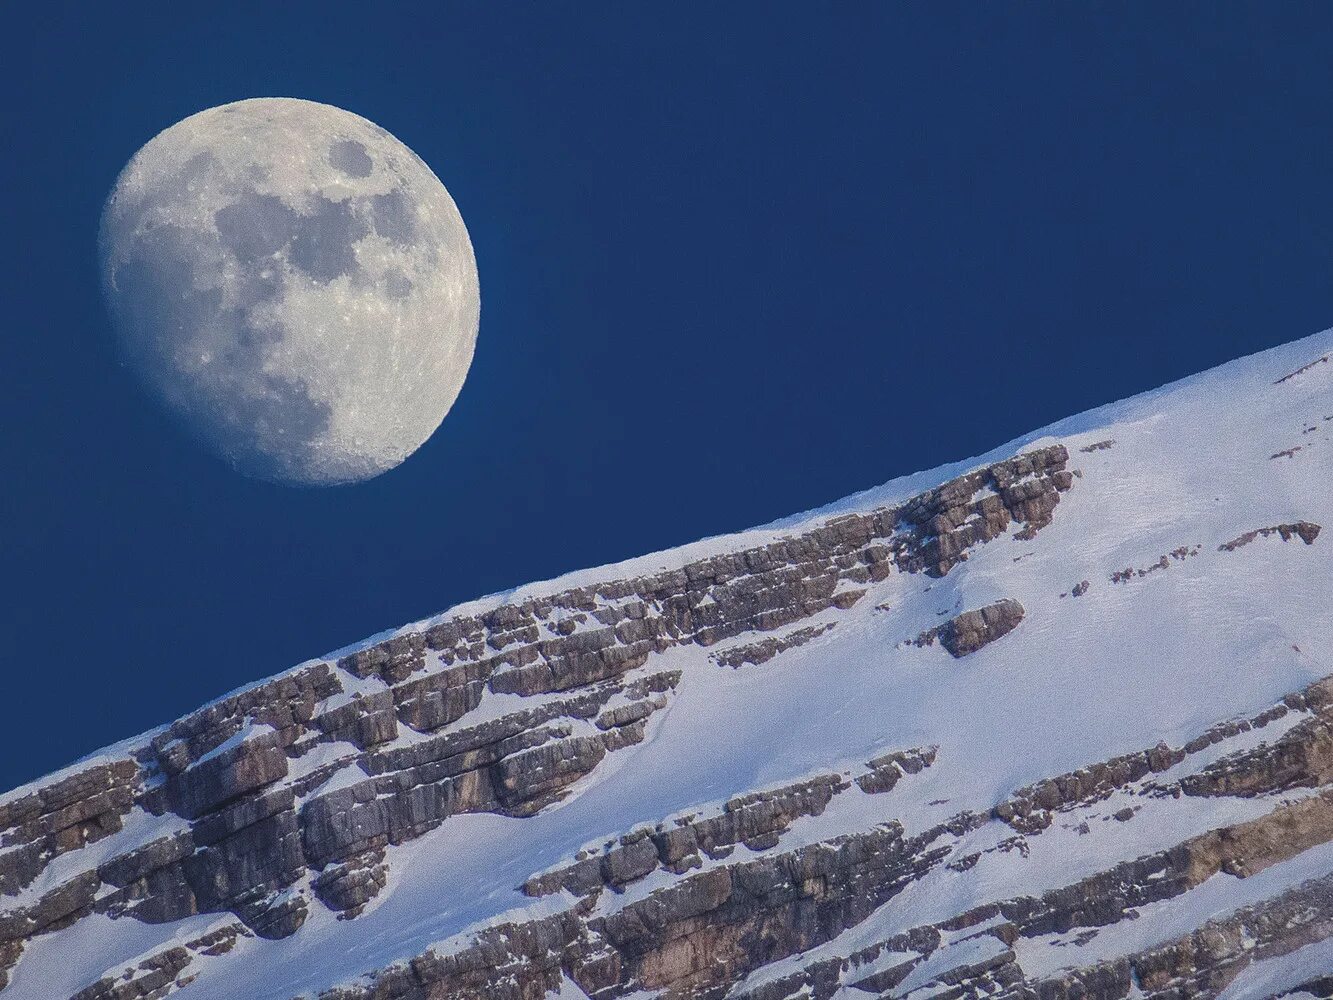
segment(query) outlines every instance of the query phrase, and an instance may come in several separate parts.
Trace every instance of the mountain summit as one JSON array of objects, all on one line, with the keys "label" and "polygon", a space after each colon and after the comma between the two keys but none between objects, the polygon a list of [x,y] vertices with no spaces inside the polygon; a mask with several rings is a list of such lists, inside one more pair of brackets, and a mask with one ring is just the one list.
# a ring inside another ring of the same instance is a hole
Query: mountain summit
[{"label": "mountain summit", "polygon": [[291,669],[0,798],[0,979],[5,1000],[287,1000],[613,1000],[872,1000],[877,999],[1333,996],[1333,537],[1333,330],[1062,422],[975,460],[911,476],[781,523],[498,594]]}]

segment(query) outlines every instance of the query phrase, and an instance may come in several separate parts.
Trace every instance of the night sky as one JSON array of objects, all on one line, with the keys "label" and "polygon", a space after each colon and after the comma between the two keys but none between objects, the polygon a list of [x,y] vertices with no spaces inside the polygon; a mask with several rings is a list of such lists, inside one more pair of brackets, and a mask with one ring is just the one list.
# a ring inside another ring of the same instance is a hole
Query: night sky
[{"label": "night sky", "polygon": [[[181,714],[224,692],[361,637],[505,587],[765,522],[922,468],[979,453],[1044,423],[1324,328],[1331,323],[1333,7],[1323,4],[327,4],[216,5],[212,14],[182,15],[179,4],[7,5],[0,51],[5,317],[0,365],[0,636],[5,676],[0,785],[6,788]],[[482,282],[482,324],[472,373],[446,423],[404,466],[360,486],[300,491],[239,477],[167,420],[116,360],[97,281],[95,238],[100,207],[123,163],[155,133],[199,109],[252,96],[297,96],[350,109],[389,129],[428,162],[452,193],[471,231]]]}]

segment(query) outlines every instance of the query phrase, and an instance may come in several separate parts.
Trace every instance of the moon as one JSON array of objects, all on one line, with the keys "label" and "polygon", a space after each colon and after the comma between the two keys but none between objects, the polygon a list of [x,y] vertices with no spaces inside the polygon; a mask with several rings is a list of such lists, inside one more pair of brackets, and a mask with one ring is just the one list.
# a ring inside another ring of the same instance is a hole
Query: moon
[{"label": "moon", "polygon": [[424,443],[440,424],[461,390],[473,357],[480,314],[478,274],[469,235],[453,199],[429,167],[396,137],[364,118],[332,106],[298,99],[265,97],[203,110],[164,130],[139,150],[121,172],[102,214],[99,236],[101,276],[119,352],[159,401],[215,452],[245,475],[296,486],[323,486],[363,481],[398,465]]}]

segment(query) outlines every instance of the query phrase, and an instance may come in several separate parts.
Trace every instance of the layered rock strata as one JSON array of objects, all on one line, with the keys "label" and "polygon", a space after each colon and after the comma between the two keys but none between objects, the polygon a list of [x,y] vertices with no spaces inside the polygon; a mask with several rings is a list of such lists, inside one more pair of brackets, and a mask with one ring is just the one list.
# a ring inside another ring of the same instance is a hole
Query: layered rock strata
[{"label": "layered rock strata", "polygon": [[[610,755],[643,741],[655,713],[669,705],[680,671],[652,668],[653,658],[678,645],[708,646],[747,633],[770,632],[855,605],[870,584],[896,573],[944,576],[977,546],[1010,531],[1028,539],[1047,524],[1073,480],[1065,447],[1056,444],[978,469],[892,507],[834,517],[800,533],[647,576],[605,581],[471,614],[450,615],[332,660],[317,661],[218,701],[171,724],[122,754],[0,801],[0,986],[32,937],[57,931],[93,913],[162,924],[210,912],[234,914],[247,933],[275,939],[297,933],[315,906],[351,919],[371,905],[388,881],[393,863],[385,849],[420,837],[456,814],[486,811],[521,817],[548,807]],[[106,839],[93,864],[52,864]],[[510,696],[522,700],[511,710],[485,711],[482,703]],[[828,626],[787,636],[771,649],[788,648]]]},{"label": "layered rock strata", "polygon": [[[913,836],[895,821],[825,840],[783,846],[795,819],[822,814],[859,783],[865,792],[893,791],[898,779],[920,773],[935,760],[933,749],[905,751],[874,762],[856,783],[833,774],[729,803],[703,824],[721,822],[728,832],[699,852],[696,816],[625,834],[614,846],[529,880],[526,891],[540,896],[565,890],[579,900],[559,916],[482,931],[469,948],[420,958],[381,974],[371,985],[330,990],[321,1000],[459,1000],[481,996],[520,1000],[557,992],[566,977],[592,998],[626,997],[645,990],[664,997],[751,1000],[834,1000],[849,985],[873,997],[986,996],[1009,998],[1177,998],[1215,996],[1252,964],[1333,936],[1333,874],[1275,890],[1270,897],[1153,946],[1055,973],[1029,975],[1023,961],[1040,947],[1077,948],[1134,921],[1141,912],[1184,900],[1216,877],[1250,879],[1333,839],[1333,688],[1332,676],[1290,696],[1252,719],[1220,722],[1179,748],[1161,744],[1023,789],[985,814],[963,813]],[[966,875],[981,858],[966,847],[979,831],[999,825],[1016,831],[987,850],[1025,852],[1037,849],[1058,816],[1085,824],[1094,816],[1131,823],[1140,805],[1107,813],[1104,805],[1219,795],[1268,796],[1272,808],[1255,819],[1223,826],[1036,895],[1002,898],[838,952],[830,949],[847,931],[868,923],[881,904],[943,869]],[[1219,756],[1216,750],[1294,715],[1301,719],[1275,740]],[[764,840],[742,856],[725,849],[747,841],[738,817],[758,806]],[[879,769],[907,765],[885,789],[861,783]],[[627,887],[657,877],[663,886],[643,898],[620,899]],[[795,956],[805,957],[785,974],[763,975],[768,966],[781,970]],[[678,836],[689,848],[672,849]]]},{"label": "layered rock strata", "polygon": [[[818,671],[825,646],[887,614],[886,646],[922,628],[917,645],[941,644],[960,663],[941,672],[939,654],[905,646],[913,661],[897,664],[965,685],[1000,653],[1046,627],[1027,591],[979,607],[956,588],[956,569],[993,539],[1024,541],[1022,561],[1077,481],[1062,444],[985,466],[893,505],[818,520],[788,533],[644,574],[602,580],[451,613],[346,654],[312,662],[206,707],[108,755],[0,799],[0,988],[28,947],[101,918],[172,926],[187,918],[213,921],[88,978],[76,1000],[146,1000],[181,993],[240,955],[316,932],[318,925],[364,929],[399,879],[412,877],[410,851],[455,817],[479,812],[535,823],[660,734],[663,722],[701,670],[731,683],[797,662]],[[1215,997],[1260,962],[1299,958],[1333,935],[1333,859],[1323,871],[1310,860],[1333,843],[1333,677],[1301,688],[1257,711],[1061,773],[1011,783],[964,809],[953,799],[948,748],[887,734],[851,761],[825,759],[796,780],[617,825],[611,835],[494,891],[520,890],[522,904],[460,936],[320,993],[322,1000],[845,1000],[998,996],[1025,1000]],[[1061,606],[1079,614],[1110,591],[1115,599],[1185,575],[1155,569],[1250,556],[1218,555],[1192,543],[1148,563],[1177,538],[1115,553],[1095,570],[1134,587],[1100,587],[1082,581]],[[1320,534],[1312,520],[1254,529],[1222,545],[1225,554],[1270,534],[1305,545],[1277,550],[1290,557]],[[1039,878],[1004,877],[1014,863],[1046,858]],[[1217,906],[1218,886],[1246,885],[1244,905]],[[1112,441],[1096,441],[1079,449],[1101,463]],[[1303,980],[1313,992],[1332,970],[1312,968]],[[913,581],[889,596],[891,576]]]}]

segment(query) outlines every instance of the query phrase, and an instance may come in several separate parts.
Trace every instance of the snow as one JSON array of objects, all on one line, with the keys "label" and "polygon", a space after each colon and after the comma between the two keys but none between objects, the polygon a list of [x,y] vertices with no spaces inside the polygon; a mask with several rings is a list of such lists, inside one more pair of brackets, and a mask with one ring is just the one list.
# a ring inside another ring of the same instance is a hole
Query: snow
[{"label": "snow", "polygon": [[[244,940],[230,953],[200,966],[189,1000],[231,1000],[310,993],[440,945],[459,949],[481,926],[559,909],[568,898],[527,899],[517,888],[531,874],[561,865],[583,846],[750,790],[787,784],[809,774],[852,769],[888,749],[937,745],[936,764],[877,797],[852,788],[836,797],[823,816],[799,819],[782,839],[783,848],[894,819],[916,834],[966,809],[985,811],[1023,785],[1164,740],[1178,747],[1222,719],[1250,717],[1333,670],[1333,533],[1311,545],[1268,537],[1229,554],[1216,547],[1249,530],[1303,518],[1333,531],[1333,496],[1328,489],[1333,441],[1333,366],[1319,365],[1276,386],[1276,380],[1333,348],[1333,330],[1066,420],[973,459],[910,476],[768,526],[516,588],[331,653],[327,660],[452,615],[481,613],[505,602],[682,566],[689,561],[790,535],[830,516],[889,504],[1019,450],[1063,442],[1082,475],[1062,498],[1052,523],[1031,540],[996,539],[941,580],[897,574],[874,586],[851,610],[819,616],[838,627],[755,668],[723,669],[700,647],[654,654],[641,672],[679,668],[683,678],[667,709],[653,714],[644,743],[612,754],[562,803],[526,820],[478,814],[453,817],[430,835],[389,850],[391,887],[356,921],[339,921],[316,903],[303,930],[285,941]],[[1161,850],[1208,828],[1259,816],[1276,805],[1269,799],[1165,800],[1119,792],[1027,839],[1030,853],[991,851],[967,874],[938,869],[818,953],[844,956],[895,933],[988,901],[1063,885],[1121,859]],[[33,942],[13,971],[13,1000],[66,995],[130,956],[177,937],[188,922],[159,927],[95,917]],[[1120,951],[1257,891],[1333,863],[1319,848],[1242,883],[1222,875],[1141,920],[1096,935],[1083,949]],[[1013,634],[958,662],[941,649],[900,645],[954,610],[1007,597],[1020,600],[1028,616]],[[1278,735],[1301,717],[1289,717],[1187,759],[1184,770]],[[1141,578],[1113,585],[1111,572],[1147,566],[1180,546],[1197,546],[1199,554]],[[993,822],[961,839],[957,853],[989,849],[1014,831]],[[1023,941],[1023,959],[1050,968],[1076,946]],[[516,697],[488,694],[460,728],[511,709]],[[748,986],[812,959],[809,954],[755,974]],[[948,946],[950,955],[990,946],[983,936]],[[1106,819],[1125,804],[1142,808],[1128,823]],[[652,885],[651,879],[603,906],[621,905]],[[1092,585],[1083,597],[1059,596],[1084,579]],[[1080,447],[1110,438],[1113,448],[1082,454]],[[1290,460],[1268,457],[1298,443],[1305,447]],[[363,780],[351,766],[330,781]],[[357,691],[383,690],[379,681],[367,681]]]},{"label": "snow", "polygon": [[[12,996],[51,999],[71,996],[75,991],[106,975],[115,975],[163,949],[195,939],[221,925],[234,921],[230,914],[197,915],[169,925],[149,925],[134,919],[113,920],[105,915],[95,913],[80,920],[69,930],[48,936],[42,943],[46,946],[28,949],[21,961],[23,983],[12,980],[9,989]],[[257,998],[265,996],[262,990],[251,994],[239,994]]]},{"label": "snow", "polygon": [[257,723],[252,719],[247,718],[240,728],[228,738],[216,747],[202,755],[189,766],[196,768],[211,760],[221,756],[233,750],[255,737],[275,733],[274,727],[264,723]]},{"label": "snow", "polygon": [[1006,950],[1005,944],[993,936],[982,936],[967,939],[956,944],[947,944],[938,948],[913,968],[900,984],[891,991],[890,995],[895,998],[908,996],[921,988],[933,985],[940,976],[957,968],[971,966],[1002,953]]},{"label": "snow", "polygon": [[[1260,960],[1242,972],[1219,997],[1218,1000],[1267,1000],[1306,983],[1314,976],[1333,973],[1333,939],[1325,939],[1281,956]],[[1318,1000],[1309,992],[1292,993],[1285,1000]]]},{"label": "snow", "polygon": [[86,871],[141,845],[186,831],[190,828],[189,822],[171,812],[156,817],[136,805],[124,819],[122,830],[94,842],[77,851],[67,852],[54,858],[30,885],[13,897],[1,897],[7,905],[30,905],[77,874]]},{"label": "snow", "polygon": [[562,982],[559,990],[553,993],[547,993],[548,1000],[588,1000],[586,993],[575,984],[566,976],[562,976]]},{"label": "snow", "polygon": [[291,764],[286,780],[288,784],[295,783],[322,767],[345,760],[344,765],[319,785],[302,796],[302,800],[325,794],[339,788],[346,787],[371,779],[355,761],[360,752],[354,744],[344,741],[332,741],[318,744]]}]

